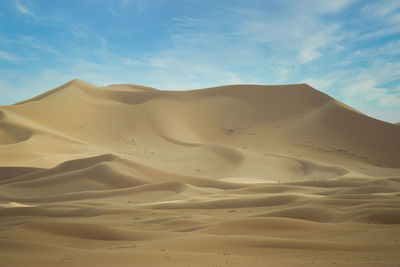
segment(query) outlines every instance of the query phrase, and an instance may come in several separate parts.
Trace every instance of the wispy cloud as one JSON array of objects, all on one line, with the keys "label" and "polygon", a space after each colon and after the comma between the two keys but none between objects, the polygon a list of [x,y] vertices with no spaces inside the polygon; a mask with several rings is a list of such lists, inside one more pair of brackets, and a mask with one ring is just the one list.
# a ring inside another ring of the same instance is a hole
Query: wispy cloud
[{"label": "wispy cloud", "polygon": [[393,62],[391,63],[378,61],[368,68],[363,69],[357,74],[349,76],[343,78],[341,82],[350,84],[352,85],[344,88],[343,93],[347,101],[357,103],[358,106],[361,103],[367,103],[371,101],[376,101],[379,107],[396,107],[400,108],[400,93],[382,87],[382,84],[395,80],[398,80],[400,76],[400,62]]},{"label": "wispy cloud", "polygon": [[34,16],[35,16],[35,15],[32,10],[31,10],[27,7],[23,5],[18,1],[16,1],[15,4],[15,8],[21,13],[25,15]]},{"label": "wispy cloud", "polygon": [[35,38],[31,36],[26,36],[22,35],[18,37],[18,42],[27,44],[31,47],[39,50],[45,52],[50,53],[56,55],[61,55],[61,53],[54,47],[53,47],[50,45],[40,41]]},{"label": "wispy cloud", "polygon": [[[369,66],[347,70],[338,71],[333,74],[329,74],[318,78],[310,78],[303,80],[316,88],[325,88],[328,92],[330,88],[335,88],[335,96],[340,100],[360,110],[376,110],[381,109],[381,115],[385,110],[390,112],[390,114],[394,114],[393,111],[396,110],[399,115],[398,121],[400,121],[400,91],[396,89],[400,86],[400,62],[386,62],[374,59]],[[391,82],[395,83],[392,88],[384,85]]]},{"label": "wispy cloud", "polygon": [[299,63],[302,64],[309,62],[318,58],[322,56],[322,50],[331,49],[331,52],[335,50],[335,46],[338,46],[339,41],[344,37],[340,33],[339,27],[337,24],[333,24],[332,26],[326,27],[322,30],[320,30],[312,35],[305,38],[298,52]]},{"label": "wispy cloud", "polygon": [[121,9],[132,8],[135,12],[140,13],[142,13],[146,11],[152,7],[153,6],[157,6],[159,1],[154,0],[150,2],[145,0],[119,0],[119,4]]},{"label": "wispy cloud", "polygon": [[333,1],[329,0],[322,0],[318,1],[305,1],[308,7],[313,6],[316,13],[327,13],[329,14],[336,13],[342,10],[355,2],[355,0],[337,0]]},{"label": "wispy cloud", "polygon": [[5,51],[1,51],[0,49],[0,60],[10,61],[12,62],[19,61],[19,58],[16,56],[9,53]]},{"label": "wispy cloud", "polygon": [[25,57],[17,55],[14,54],[9,52],[0,50],[0,61],[6,61],[14,63],[22,62],[23,61],[28,61],[35,60],[38,58],[32,57]]},{"label": "wispy cloud", "polygon": [[400,8],[400,2],[396,0],[382,0],[378,2],[373,2],[366,5],[362,8],[363,13],[369,17],[375,19],[383,19],[387,21],[391,21],[389,20],[391,19],[387,20],[388,16],[394,15],[398,14],[398,12]]},{"label": "wispy cloud", "polygon": [[335,51],[339,41],[344,38],[341,28],[340,22],[323,20],[323,16],[330,14],[334,14],[344,9],[355,1],[343,0],[341,1],[304,1],[283,6],[278,15],[271,10],[264,10],[245,8],[238,8],[234,10],[235,16],[241,18],[237,26],[238,31],[236,33],[246,39],[255,42],[269,44],[281,50],[291,51],[296,54],[300,64],[308,63],[320,57],[323,50],[329,49]]}]

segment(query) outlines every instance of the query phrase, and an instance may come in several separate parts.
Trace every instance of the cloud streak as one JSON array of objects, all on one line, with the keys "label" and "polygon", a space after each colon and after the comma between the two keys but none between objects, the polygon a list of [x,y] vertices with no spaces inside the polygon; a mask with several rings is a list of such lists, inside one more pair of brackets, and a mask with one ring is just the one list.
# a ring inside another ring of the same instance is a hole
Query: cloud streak
[{"label": "cloud streak", "polygon": [[35,14],[29,9],[25,6],[21,4],[21,3],[17,1],[16,3],[15,1],[15,8],[18,9],[16,10],[22,14],[31,16],[35,16]]}]

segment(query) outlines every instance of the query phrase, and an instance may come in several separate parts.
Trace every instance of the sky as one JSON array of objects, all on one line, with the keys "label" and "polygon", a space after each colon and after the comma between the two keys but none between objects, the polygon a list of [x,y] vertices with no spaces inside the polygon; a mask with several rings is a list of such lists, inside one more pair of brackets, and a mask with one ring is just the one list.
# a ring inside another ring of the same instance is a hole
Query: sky
[{"label": "sky", "polygon": [[128,83],[150,86],[163,90],[188,90],[230,84],[281,84],[306,83],[372,117],[391,122],[400,122],[400,0],[361,1],[357,0],[174,0],[0,0],[0,105],[11,104],[34,96],[56,87],[74,78],[78,78],[97,85]]}]

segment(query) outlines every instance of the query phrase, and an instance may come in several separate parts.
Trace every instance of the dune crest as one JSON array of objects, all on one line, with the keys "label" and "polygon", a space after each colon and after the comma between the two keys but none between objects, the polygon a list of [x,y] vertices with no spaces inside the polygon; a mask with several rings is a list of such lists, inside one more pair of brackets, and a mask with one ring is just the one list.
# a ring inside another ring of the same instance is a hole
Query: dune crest
[{"label": "dune crest", "polygon": [[101,87],[76,79],[33,98],[0,108],[0,248],[2,261],[8,264],[38,266],[63,264],[69,266],[96,265],[125,265],[134,260],[144,266],[202,266],[206,264],[219,264],[249,266],[265,266],[266,262],[276,266],[303,266],[358,265],[369,264],[379,266],[399,264],[400,184],[400,129],[397,125],[370,118],[306,84],[270,86],[262,85],[233,85],[186,91],[165,91],[138,85],[118,84]]}]

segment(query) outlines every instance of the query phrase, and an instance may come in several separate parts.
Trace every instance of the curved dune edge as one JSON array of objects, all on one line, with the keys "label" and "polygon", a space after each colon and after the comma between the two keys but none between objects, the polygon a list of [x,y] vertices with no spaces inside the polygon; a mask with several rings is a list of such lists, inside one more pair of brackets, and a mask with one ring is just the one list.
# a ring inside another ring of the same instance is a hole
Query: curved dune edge
[{"label": "curved dune edge", "polygon": [[399,264],[400,232],[400,129],[398,125],[382,122],[366,116],[305,84],[275,86],[245,85],[225,86],[188,91],[164,91],[144,86],[119,84],[101,87],[76,79],[40,95],[13,105],[0,107],[0,244],[1,264],[21,266],[130,266],[299,266],[395,266]]}]

